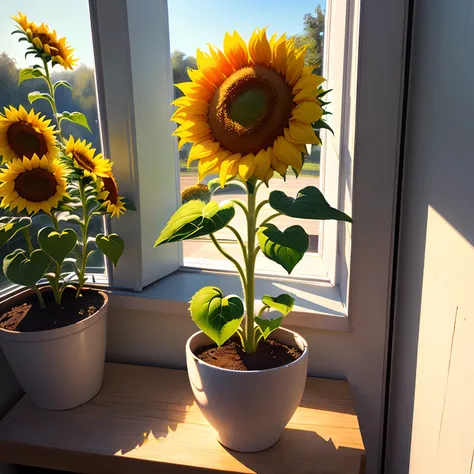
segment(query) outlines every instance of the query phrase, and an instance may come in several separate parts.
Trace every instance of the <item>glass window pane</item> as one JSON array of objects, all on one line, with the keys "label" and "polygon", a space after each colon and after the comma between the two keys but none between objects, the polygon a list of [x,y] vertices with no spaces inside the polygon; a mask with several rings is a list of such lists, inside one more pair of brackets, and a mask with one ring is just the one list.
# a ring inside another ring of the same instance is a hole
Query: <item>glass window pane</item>
[{"label": "glass window pane", "polygon": [[[306,56],[306,65],[318,65],[314,72],[321,75],[323,51],[325,3],[316,0],[280,3],[276,6],[274,1],[266,0],[257,1],[249,0],[230,1],[206,0],[199,2],[192,0],[174,0],[169,3],[171,55],[174,83],[190,81],[186,68],[196,69],[196,49],[206,50],[209,43],[222,49],[225,32],[238,31],[246,42],[255,28],[268,26],[268,38],[274,33],[287,33],[287,37],[295,35],[296,46],[309,45]],[[268,188],[262,186],[259,191],[259,200],[266,199],[270,191],[278,189],[293,197],[306,186],[319,186],[320,157],[321,153],[320,147],[313,145],[298,180],[289,168],[286,181],[278,178],[276,172]],[[281,216],[273,221],[281,230],[294,225],[301,225],[310,237],[310,247],[305,257],[295,268],[291,275],[309,277],[324,277],[325,273],[318,254],[318,245],[320,233],[319,222]],[[220,268],[231,268],[230,263],[222,257],[207,236],[183,243],[184,265],[189,266]],[[197,162],[193,163],[189,169],[186,165],[191,144],[186,144],[179,150],[181,190],[197,183]],[[284,275],[286,271],[260,253],[257,259],[257,272]],[[226,244],[226,249],[235,257],[239,259],[241,254],[238,243],[230,230],[224,229],[217,234],[221,241]],[[234,186],[230,186],[214,195],[217,201],[246,197],[242,190]],[[246,228],[245,217],[240,209],[237,209],[232,225],[241,231]],[[262,218],[267,217],[274,212],[268,205],[262,212]],[[175,98],[182,96],[180,89],[174,88]],[[204,179],[206,183],[217,176],[212,174]]]},{"label": "glass window pane", "polygon": [[[64,138],[72,136],[91,142],[98,154],[101,150],[101,142],[95,82],[94,59],[88,0],[49,0],[46,9],[44,3],[33,0],[19,0],[15,2],[4,2],[0,4],[0,110],[11,105],[17,108],[21,105],[28,111],[32,109],[51,119],[51,109],[49,103],[43,100],[38,100],[31,104],[28,99],[28,94],[34,91],[47,92],[47,84],[40,79],[27,80],[18,85],[19,73],[20,69],[38,64],[40,60],[31,55],[24,57],[28,46],[27,42],[18,42],[19,36],[10,33],[19,27],[12,18],[20,10],[29,20],[38,24],[44,23],[57,32],[59,38],[65,36],[68,42],[74,50],[74,56],[80,58],[77,64],[71,71],[58,64],[52,68],[52,81],[65,80],[73,86],[73,91],[66,87],[57,87],[55,94],[58,111],[78,111],[86,116],[91,132],[83,127],[71,122],[62,121],[62,131]],[[0,250],[0,264],[6,255],[18,248],[26,248],[25,240],[20,232]],[[105,262],[101,253],[97,252],[88,261],[88,271],[103,276],[105,275]],[[37,231],[45,225],[52,225],[49,217],[42,213],[35,215],[32,227],[33,242],[35,246]],[[102,217],[94,216],[90,229],[94,235],[105,226]],[[0,266],[0,288],[6,287],[9,283],[4,276]],[[5,215],[5,211],[0,211],[0,215]],[[75,225],[68,223],[67,228]]]}]

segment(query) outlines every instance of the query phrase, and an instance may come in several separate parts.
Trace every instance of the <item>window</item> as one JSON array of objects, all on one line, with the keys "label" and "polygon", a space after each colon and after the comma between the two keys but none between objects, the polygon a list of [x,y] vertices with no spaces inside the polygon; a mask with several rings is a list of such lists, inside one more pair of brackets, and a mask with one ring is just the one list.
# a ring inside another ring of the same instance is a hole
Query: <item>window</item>
[{"label": "window", "polygon": [[[211,43],[221,49],[225,32],[239,31],[246,42],[254,28],[268,25],[269,38],[273,33],[287,33],[288,37],[295,35],[297,45],[309,44],[305,65],[319,65],[315,72],[321,74],[323,57],[325,4],[316,0],[282,4],[276,9],[272,0],[261,0],[257,5],[251,0],[236,2],[217,2],[209,0],[198,3],[188,0],[175,0],[168,3],[171,59],[174,83],[190,81],[186,68],[196,68],[196,49],[207,50],[207,44]],[[289,218],[282,215],[273,222],[282,229],[295,225],[301,225],[310,237],[310,247],[303,260],[297,265],[292,273],[292,277],[317,278],[324,279],[327,275],[319,254],[320,223],[316,221]],[[270,192],[276,189],[282,190],[290,196],[296,196],[297,192],[307,186],[320,186],[321,147],[313,145],[298,180],[290,169],[284,182],[276,172],[268,189],[261,186],[258,197],[259,200],[267,199]],[[233,269],[232,265],[217,250],[208,236],[183,242],[183,265],[187,267],[215,269]],[[189,169],[186,165],[191,144],[186,144],[179,150],[180,190],[197,183],[197,162],[193,163]],[[284,269],[261,254],[257,257],[256,272],[262,274],[287,275]],[[237,240],[230,230],[224,229],[216,234],[227,250],[238,259],[241,255]],[[243,193],[238,187],[229,185],[225,190],[219,190],[213,198],[218,201],[241,198]],[[239,229],[246,227],[245,218],[241,210],[237,209],[232,225]],[[262,219],[272,214],[273,210],[267,205],[262,212]],[[174,99],[183,95],[176,86],[173,90]],[[206,183],[217,176],[212,175],[205,178]],[[249,10],[253,11],[251,16],[244,13]]]},{"label": "window", "polygon": [[[204,2],[188,16],[183,0],[168,2],[164,0],[137,5],[128,0],[119,9],[113,0],[90,0],[100,108],[104,113],[104,151],[115,160],[115,173],[123,193],[137,205],[138,211],[110,224],[112,230],[123,236],[126,244],[121,263],[113,272],[113,287],[139,290],[193,261],[197,269],[228,270],[206,241],[179,243],[153,248],[155,240],[181,202],[181,187],[196,180],[194,172],[181,171],[186,155],[179,156],[176,140],[171,135],[176,125],[169,122],[174,109],[170,104],[174,96],[172,62],[181,64],[181,73],[192,59],[188,57],[195,48],[210,41],[221,45],[225,31],[237,27],[233,17],[220,21],[213,16],[213,8],[218,2]],[[353,51],[357,44],[358,28],[350,29],[349,2],[339,2],[335,5],[328,0],[325,23],[326,29],[334,38],[323,45],[324,75],[328,80],[327,87],[334,90],[329,96],[331,113],[328,121],[336,134],[323,133],[323,146],[320,152],[320,185],[330,204],[352,214],[352,154],[347,151],[353,148],[354,120],[348,120],[354,110],[346,107],[354,96],[355,80],[351,80],[349,72],[355,73],[357,56]],[[296,269],[292,277],[311,276],[318,282],[325,283],[345,295],[337,298],[347,303],[348,273],[350,254],[350,225],[333,221],[311,223],[305,220],[304,224],[312,236],[313,260],[306,255],[307,268]],[[303,14],[314,11],[318,2],[302,2],[300,13],[291,13],[292,3],[286,7],[294,27],[290,30],[285,19],[275,29],[286,29],[290,34],[304,31]],[[264,259],[259,272],[284,277],[278,266]],[[171,37],[174,20],[189,34],[183,36],[184,46]],[[284,184],[292,195],[303,187],[301,181],[293,179]],[[243,13],[235,10],[245,21],[247,37],[255,25],[249,25],[244,5],[239,1]],[[268,25],[270,13],[277,9],[262,6],[261,22]],[[307,180],[317,185],[317,176],[308,176]],[[186,46],[187,37],[195,37],[192,45]],[[222,193],[217,199],[226,199],[230,194]],[[319,150],[312,150],[316,162]],[[316,163],[308,170],[316,173]],[[176,81],[183,79],[175,72]],[[172,49],[182,51],[173,55]],[[150,50],[143,45],[154,45]],[[275,181],[272,186],[283,183]],[[229,246],[234,245],[229,237]]]},{"label": "window", "polygon": [[[96,95],[94,64],[88,0],[57,0],[51,1],[48,8],[44,8],[33,0],[26,0],[21,3],[22,13],[26,14],[29,20],[38,23],[44,22],[57,31],[60,37],[66,36],[68,41],[75,50],[75,55],[80,58],[79,65],[71,71],[58,66],[54,67],[52,74],[53,81],[66,80],[74,86],[73,92],[65,87],[59,87],[56,91],[56,99],[59,111],[80,111],[87,117],[91,132],[80,126],[70,122],[62,121],[63,136],[68,137],[72,134],[76,138],[86,139],[100,153],[101,147],[100,127]],[[17,15],[18,5],[3,3],[0,9],[0,108],[12,105],[17,108],[21,105],[28,110],[32,109],[51,118],[51,110],[47,101],[37,101],[33,104],[29,104],[28,93],[35,91],[46,92],[47,86],[40,78],[25,81],[18,85],[19,69],[36,64],[37,59],[32,56],[25,57],[25,43],[18,43],[18,36],[9,34],[15,29],[15,23],[10,16]],[[105,262],[101,253],[97,252],[88,260],[89,270],[94,281],[103,281],[106,273]],[[27,246],[20,232],[0,250],[0,261],[16,248]],[[38,230],[45,225],[51,225],[49,216],[38,214],[33,220],[31,230],[34,246]],[[104,221],[99,216],[94,216],[90,231],[95,234],[104,227]],[[9,283],[0,269],[0,288],[8,287]],[[69,20],[74,17],[74,24]]]}]

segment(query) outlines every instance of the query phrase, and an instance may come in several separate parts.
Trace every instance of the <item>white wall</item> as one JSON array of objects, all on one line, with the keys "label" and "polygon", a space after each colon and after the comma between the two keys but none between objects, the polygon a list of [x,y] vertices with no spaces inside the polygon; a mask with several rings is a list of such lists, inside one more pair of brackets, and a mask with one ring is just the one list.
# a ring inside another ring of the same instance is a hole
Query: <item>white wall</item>
[{"label": "white wall", "polygon": [[398,474],[450,473],[459,474],[472,472],[474,445],[473,417],[474,413],[474,211],[474,146],[474,7],[471,0],[416,0],[415,5],[414,27],[403,194],[402,219],[392,380],[390,424],[388,443],[387,472]]}]

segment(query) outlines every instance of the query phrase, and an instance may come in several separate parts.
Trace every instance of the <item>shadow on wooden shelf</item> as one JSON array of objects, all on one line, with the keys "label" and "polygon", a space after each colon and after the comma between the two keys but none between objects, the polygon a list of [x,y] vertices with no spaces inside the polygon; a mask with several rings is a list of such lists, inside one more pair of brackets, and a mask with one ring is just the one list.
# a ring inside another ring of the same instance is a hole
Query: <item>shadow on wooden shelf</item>
[{"label": "shadow on wooden shelf", "polygon": [[0,461],[80,473],[99,474],[106,472],[117,474],[139,473],[144,474],[180,474],[196,472],[216,473],[263,474],[291,473],[360,474],[364,455],[364,448],[348,382],[342,381],[308,378],[302,402],[277,444],[261,453],[239,453],[223,448],[195,403],[186,372],[178,370],[162,369],[108,363],[106,367],[103,387],[100,393],[88,403],[72,410],[54,412],[38,409],[25,396],[0,422]]},{"label": "shadow on wooden shelf", "polygon": [[[339,446],[337,448],[331,439],[326,440],[313,431],[286,428],[279,442],[272,447],[255,455],[251,453],[239,453],[226,448],[228,453],[253,472],[258,473],[268,472],[268,466],[281,466],[282,471],[274,471],[275,473],[282,472],[287,472],[287,466],[291,465],[294,472],[308,473],[313,472],[342,472],[347,473],[347,465],[359,466],[364,450]],[[353,470],[354,474],[362,473],[365,471]],[[284,445],[286,449],[281,449],[280,443]],[[317,452],[317,456],[309,454]],[[287,458],[291,452],[291,459]]]}]

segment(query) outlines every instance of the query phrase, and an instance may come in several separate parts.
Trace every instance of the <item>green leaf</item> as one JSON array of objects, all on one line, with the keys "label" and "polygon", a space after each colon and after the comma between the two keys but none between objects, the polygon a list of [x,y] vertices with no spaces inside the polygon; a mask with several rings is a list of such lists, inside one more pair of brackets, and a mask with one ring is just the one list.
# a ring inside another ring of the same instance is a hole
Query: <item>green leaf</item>
[{"label": "green leaf", "polygon": [[261,331],[263,338],[266,339],[270,334],[272,332],[280,327],[283,321],[284,317],[279,317],[272,319],[264,319],[259,317],[255,317],[255,321]]},{"label": "green leaf", "polygon": [[126,197],[124,197],[123,196],[122,201],[126,210],[136,212],[136,207],[132,201]]},{"label": "green leaf", "polygon": [[270,193],[269,202],[272,208],[288,216],[298,218],[326,220],[335,220],[352,222],[351,218],[343,212],[331,207],[328,203],[319,189],[313,186],[308,186],[298,192],[296,199],[289,197],[282,191],[273,191]]},{"label": "green leaf", "polygon": [[61,265],[65,258],[71,253],[75,246],[77,241],[77,235],[73,229],[66,229],[60,233],[51,227],[47,227],[40,230],[38,234],[38,242],[43,251],[56,262]]},{"label": "green leaf", "polygon": [[32,252],[29,258],[24,250],[18,249],[6,256],[3,262],[3,271],[8,280],[13,283],[29,287],[34,286],[45,274],[50,264],[50,259],[48,255],[39,249]]},{"label": "green leaf", "polygon": [[59,86],[63,86],[71,90],[73,89],[73,86],[68,81],[62,80],[60,80],[53,84],[53,89],[54,93]]},{"label": "green leaf", "polygon": [[185,240],[213,233],[223,228],[231,221],[235,214],[235,209],[232,201],[223,202],[219,207],[219,203],[212,201],[207,204],[199,200],[193,200],[182,205],[170,219],[158,238],[155,243],[155,247],[161,244]]},{"label": "green leaf", "polygon": [[220,189],[220,179],[218,178],[214,178],[208,182],[208,187],[211,194],[211,195],[219,189]]},{"label": "green leaf", "polygon": [[274,224],[265,224],[258,229],[257,234],[260,247],[265,256],[279,264],[290,274],[296,265],[302,258],[307,250],[309,245],[309,237],[301,226],[292,226],[281,232]]},{"label": "green leaf", "polygon": [[98,234],[96,238],[96,242],[97,246],[102,253],[112,261],[114,267],[116,267],[124,249],[124,243],[122,239],[116,234],[105,235],[103,234]]},{"label": "green leaf", "polygon": [[91,131],[87,119],[85,115],[79,112],[74,112],[70,113],[70,112],[65,111],[59,114],[58,113],[59,123],[63,120],[71,121],[72,122],[82,126]]},{"label": "green leaf", "polygon": [[219,346],[223,344],[236,332],[240,325],[243,318],[244,310],[244,306],[242,301],[237,295],[232,295],[225,297],[219,288],[209,286],[201,289],[194,295],[190,303],[190,310],[192,318],[199,328],[215,342]]},{"label": "green leaf", "polygon": [[263,295],[262,300],[263,304],[268,308],[274,309],[280,312],[283,316],[287,316],[293,308],[294,304],[294,298],[287,294],[282,294],[276,297],[273,297],[269,295]]},{"label": "green leaf", "polygon": [[0,220],[0,248],[16,235],[18,231],[31,225],[32,221],[31,218],[27,217],[16,218],[14,217],[2,217]]},{"label": "green leaf", "polygon": [[41,70],[37,69],[39,68],[35,68],[27,67],[29,68],[24,68],[20,70],[19,74],[19,78],[18,85],[19,85],[23,82],[30,79],[41,78],[45,79],[45,77]]},{"label": "green leaf", "polygon": [[314,123],[313,124],[313,128],[318,129],[325,129],[329,130],[334,136],[334,132],[330,126],[322,119],[321,119]]},{"label": "green leaf", "polygon": [[51,97],[48,93],[42,93],[38,91],[35,91],[28,94],[28,99],[30,103],[31,104],[32,104],[37,100],[47,100],[53,108],[53,101]]}]

